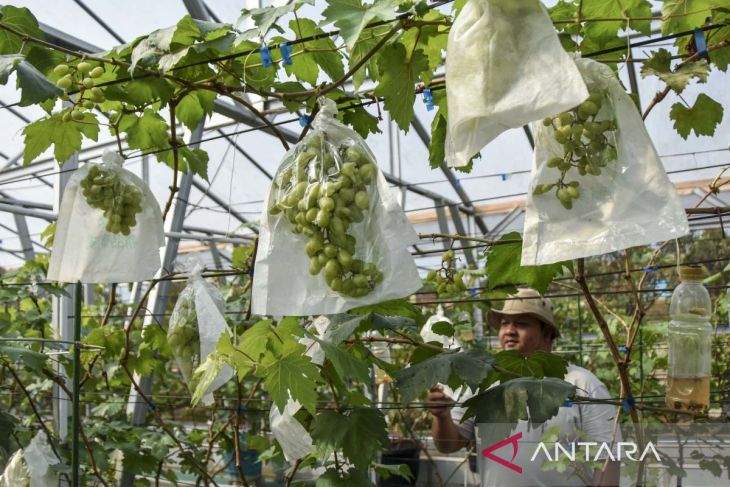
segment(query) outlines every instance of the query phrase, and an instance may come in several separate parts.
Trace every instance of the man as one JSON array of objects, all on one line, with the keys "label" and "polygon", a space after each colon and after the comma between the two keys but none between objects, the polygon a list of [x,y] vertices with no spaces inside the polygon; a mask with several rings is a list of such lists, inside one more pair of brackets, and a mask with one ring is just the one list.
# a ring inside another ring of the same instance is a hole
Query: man
[{"label": "man", "polygon": [[[486,445],[477,445],[481,483],[482,487],[541,486],[608,486],[619,485],[619,465],[611,461],[603,473],[600,469],[590,473],[587,483],[571,469],[562,473],[552,470],[542,470],[542,460],[530,461],[537,444],[546,430],[555,426],[560,426],[560,437],[572,441],[618,442],[622,440],[619,431],[614,438],[614,420],[616,411],[613,405],[584,404],[567,407],[561,407],[557,415],[542,426],[528,430],[526,422],[520,421],[513,433],[522,432],[523,436],[519,441],[519,452],[513,463],[522,467],[522,473],[517,472],[486,458],[479,454]],[[531,289],[523,289],[506,301],[502,311],[491,311],[488,316],[489,324],[498,330],[499,342],[502,350],[517,350],[526,356],[537,351],[551,352],[553,342],[559,335],[550,300]],[[443,452],[457,451],[479,437],[479,428],[475,428],[473,417],[461,423],[465,408],[452,408],[454,400],[443,393],[442,387],[436,386],[429,392],[428,403],[440,403],[429,408],[433,416],[432,434],[436,447]],[[610,397],[605,386],[594,374],[583,368],[569,364],[564,380],[577,386],[579,395],[599,399],[606,399]],[[512,453],[511,445],[507,445],[504,449],[493,454],[510,461]],[[578,432],[584,432],[584,436],[578,436]]]}]

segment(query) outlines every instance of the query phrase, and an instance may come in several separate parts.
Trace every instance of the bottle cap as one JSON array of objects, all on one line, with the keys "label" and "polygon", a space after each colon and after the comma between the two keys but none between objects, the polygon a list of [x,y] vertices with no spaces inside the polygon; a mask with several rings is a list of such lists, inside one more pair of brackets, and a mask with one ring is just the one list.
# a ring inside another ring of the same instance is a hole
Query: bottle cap
[{"label": "bottle cap", "polygon": [[707,274],[703,266],[699,265],[687,265],[679,267],[679,276],[681,280],[701,280],[705,278]]}]

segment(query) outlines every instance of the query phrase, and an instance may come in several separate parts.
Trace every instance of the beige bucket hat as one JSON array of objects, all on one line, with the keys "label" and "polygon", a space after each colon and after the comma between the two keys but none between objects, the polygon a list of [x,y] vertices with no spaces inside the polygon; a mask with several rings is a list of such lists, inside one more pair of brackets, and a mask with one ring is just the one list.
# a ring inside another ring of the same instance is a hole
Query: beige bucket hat
[{"label": "beige bucket hat", "polygon": [[550,299],[542,297],[536,290],[528,288],[518,289],[518,292],[510,297],[515,299],[506,300],[501,310],[490,310],[488,317],[489,324],[494,328],[499,329],[501,318],[504,315],[514,315],[525,314],[533,316],[543,322],[554,330],[556,339],[560,335],[558,327],[553,314],[553,306]]}]

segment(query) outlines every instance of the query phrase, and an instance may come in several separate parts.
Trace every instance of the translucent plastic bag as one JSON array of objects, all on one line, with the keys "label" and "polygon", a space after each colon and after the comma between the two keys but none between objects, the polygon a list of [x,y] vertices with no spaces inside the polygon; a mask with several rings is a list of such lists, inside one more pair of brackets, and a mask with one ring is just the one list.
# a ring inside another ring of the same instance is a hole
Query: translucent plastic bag
[{"label": "translucent plastic bag", "polygon": [[47,436],[44,431],[39,431],[24,450],[23,455],[30,474],[30,487],[56,487],[58,484],[58,475],[48,467],[61,463],[49,445]]},{"label": "translucent plastic bag", "polygon": [[[197,384],[193,377],[194,371],[215,349],[222,333],[230,333],[223,314],[225,309],[224,299],[219,291],[214,285],[202,278],[202,267],[198,265],[193,270],[186,286],[181,292],[175,305],[170,319],[167,338],[178,366],[191,394],[194,394]],[[225,364],[217,377],[211,383],[201,401],[205,405],[211,405],[214,399],[212,393],[233,377],[233,370]]]},{"label": "translucent plastic bag", "polygon": [[604,64],[588,59],[577,59],[576,63],[591,93],[575,110],[552,116],[536,126],[536,145],[523,236],[522,265],[538,265],[602,254],[632,247],[681,237],[689,232],[686,214],[674,186],[668,178],[636,107],[610,68]]},{"label": "translucent plastic bag", "polygon": [[76,171],[67,184],[61,204],[47,278],[53,281],[95,283],[134,282],[153,278],[160,267],[159,249],[164,245],[163,223],[159,206],[152,192],[142,180],[122,167],[122,158],[114,152],[108,151],[103,154],[103,165],[87,164]]},{"label": "translucent plastic bag", "polygon": [[30,484],[30,473],[23,456],[23,450],[19,449],[12,455],[0,477],[0,487],[28,487]]},{"label": "translucent plastic bag", "polygon": [[588,96],[585,86],[570,56],[563,50],[550,17],[539,0],[468,0],[453,24],[449,34],[446,62],[448,116],[446,144],[446,160],[449,165],[457,167],[466,165],[474,155],[506,129],[519,127],[576,105]]},{"label": "translucent plastic bag", "polygon": [[253,287],[253,313],[261,315],[304,315],[335,314],[359,306],[407,296],[419,289],[421,282],[414,262],[406,247],[417,242],[418,238],[377,167],[374,157],[361,137],[335,119],[336,107],[332,100],[320,99],[321,108],[313,123],[313,130],[298,144],[284,156],[268,195],[265,212],[262,216]]},{"label": "translucent plastic bag", "polygon": [[300,403],[292,399],[289,399],[282,414],[276,405],[272,404],[270,411],[270,422],[272,434],[282,448],[286,461],[292,463],[315,451],[311,436],[304,427],[294,416],[301,408]]}]

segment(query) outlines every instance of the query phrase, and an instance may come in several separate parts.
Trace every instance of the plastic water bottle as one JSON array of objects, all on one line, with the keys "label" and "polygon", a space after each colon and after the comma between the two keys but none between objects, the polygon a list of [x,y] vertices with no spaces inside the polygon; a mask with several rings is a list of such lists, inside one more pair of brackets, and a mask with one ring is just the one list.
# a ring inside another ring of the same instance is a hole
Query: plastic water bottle
[{"label": "plastic water bottle", "polygon": [[669,345],[669,362],[666,404],[670,408],[701,412],[709,407],[710,389],[712,326],[710,322],[712,311],[709,293],[702,283],[705,273],[701,266],[682,266],[679,271],[681,282],[672,295],[669,312],[672,320],[668,327]]}]

